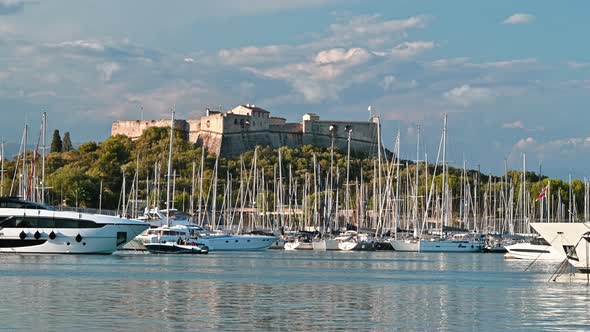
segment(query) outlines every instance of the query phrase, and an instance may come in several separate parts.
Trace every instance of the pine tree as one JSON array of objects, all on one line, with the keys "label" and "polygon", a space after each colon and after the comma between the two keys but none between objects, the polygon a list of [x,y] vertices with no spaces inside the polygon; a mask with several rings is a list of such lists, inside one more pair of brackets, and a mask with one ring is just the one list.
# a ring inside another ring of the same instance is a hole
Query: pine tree
[{"label": "pine tree", "polygon": [[71,151],[73,150],[73,146],[71,141],[70,134],[69,132],[65,132],[63,137],[62,146],[62,151],[65,152]]},{"label": "pine tree", "polygon": [[51,152],[62,152],[62,141],[60,135],[59,130],[55,129],[53,135],[51,145]]}]

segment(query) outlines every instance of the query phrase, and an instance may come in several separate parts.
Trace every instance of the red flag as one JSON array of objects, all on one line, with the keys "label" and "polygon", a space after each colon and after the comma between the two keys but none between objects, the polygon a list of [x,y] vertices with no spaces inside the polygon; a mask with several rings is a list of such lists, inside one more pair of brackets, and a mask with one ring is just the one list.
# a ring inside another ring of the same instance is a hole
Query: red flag
[{"label": "red flag", "polygon": [[550,185],[548,185],[544,187],[536,199],[536,201],[538,201],[542,199],[546,196],[546,191],[547,193],[548,187]]}]

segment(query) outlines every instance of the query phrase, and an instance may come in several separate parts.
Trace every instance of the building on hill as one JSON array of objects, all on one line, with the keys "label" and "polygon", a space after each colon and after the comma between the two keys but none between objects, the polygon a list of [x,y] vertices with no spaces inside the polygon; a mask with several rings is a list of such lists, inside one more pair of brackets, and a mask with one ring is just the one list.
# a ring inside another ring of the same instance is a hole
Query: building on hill
[{"label": "building on hill", "polygon": [[[308,144],[325,147],[330,147],[332,143],[344,151],[346,150],[349,130],[351,133],[351,150],[372,155],[377,154],[379,120],[374,116],[371,121],[321,120],[317,114],[309,113],[303,115],[301,123],[288,123],[285,118],[271,116],[270,112],[254,105],[247,104],[238,106],[227,112],[221,112],[207,110],[206,114],[199,119],[175,120],[175,130],[180,131],[191,142],[199,146],[205,146],[208,151],[224,157],[235,157],[258,146],[268,146],[275,148],[285,146],[293,148]],[[170,127],[170,120],[127,120],[113,122],[111,135],[124,135],[134,139],[139,138],[145,129],[152,127]]]}]

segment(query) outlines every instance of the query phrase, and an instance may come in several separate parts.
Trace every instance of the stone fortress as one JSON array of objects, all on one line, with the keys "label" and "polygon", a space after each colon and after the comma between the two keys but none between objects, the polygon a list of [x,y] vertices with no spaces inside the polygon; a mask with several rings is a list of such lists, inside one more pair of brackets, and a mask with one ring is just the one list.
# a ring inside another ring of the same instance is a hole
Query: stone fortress
[{"label": "stone fortress", "polygon": [[[179,131],[191,142],[199,146],[204,146],[211,153],[224,157],[235,157],[247,151],[254,150],[256,146],[268,146],[275,148],[286,146],[292,148],[308,144],[317,146],[330,147],[332,143],[343,151],[346,152],[349,130],[351,134],[351,151],[360,152],[376,156],[378,147],[378,132],[379,120],[376,116],[369,121],[320,120],[318,115],[310,113],[304,114],[301,123],[287,123],[285,118],[271,116],[270,112],[254,105],[240,105],[225,113],[217,111],[207,110],[206,115],[199,119],[189,120],[175,120],[175,130]],[[126,120],[113,122],[111,135],[124,135],[133,139],[139,138],[145,129],[152,127],[170,127],[170,120]]]}]

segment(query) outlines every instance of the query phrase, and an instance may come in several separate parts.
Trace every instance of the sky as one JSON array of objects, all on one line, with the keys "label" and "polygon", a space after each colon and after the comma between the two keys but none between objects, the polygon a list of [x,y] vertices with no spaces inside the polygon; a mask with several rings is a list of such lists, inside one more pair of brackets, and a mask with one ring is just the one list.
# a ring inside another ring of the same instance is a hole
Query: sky
[{"label": "sky", "polygon": [[416,159],[417,125],[421,128],[423,147],[432,162],[436,157],[444,113],[448,114],[448,161],[454,166],[479,167],[485,173],[502,174],[505,161],[510,169],[522,169],[522,154],[526,154],[527,169],[553,177],[590,177],[590,108],[590,45],[587,41],[589,2],[580,0],[564,2],[531,0],[512,1],[432,0],[305,0],[127,1],[0,0],[0,133],[7,144],[19,145],[25,122],[32,128],[31,141],[36,141],[42,111],[47,112],[49,130],[70,131],[74,143],[108,138],[113,120],[168,118],[173,107],[180,118],[197,118],[208,108],[228,110],[239,104],[255,104],[296,123],[306,111],[316,113],[324,119],[369,120],[368,106],[382,118],[383,140],[390,149],[399,130],[401,134],[401,157]]}]

